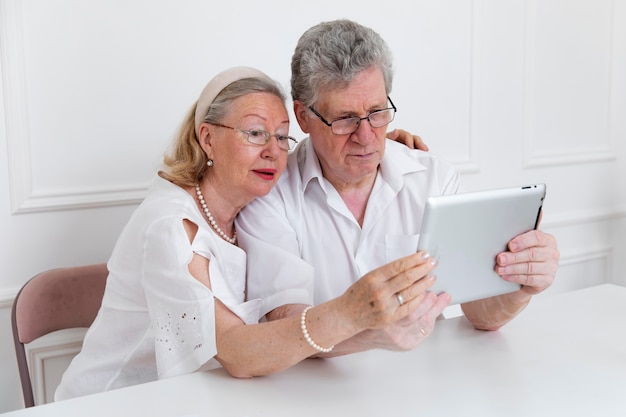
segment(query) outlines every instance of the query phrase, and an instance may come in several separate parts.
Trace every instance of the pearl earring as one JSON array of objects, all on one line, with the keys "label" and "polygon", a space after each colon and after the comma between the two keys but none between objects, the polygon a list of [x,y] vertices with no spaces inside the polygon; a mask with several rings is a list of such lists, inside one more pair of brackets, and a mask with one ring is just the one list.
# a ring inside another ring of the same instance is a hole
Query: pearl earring
[{"label": "pearl earring", "polygon": [[212,167],[213,165],[213,161],[212,159],[208,159],[207,164],[208,167]]}]

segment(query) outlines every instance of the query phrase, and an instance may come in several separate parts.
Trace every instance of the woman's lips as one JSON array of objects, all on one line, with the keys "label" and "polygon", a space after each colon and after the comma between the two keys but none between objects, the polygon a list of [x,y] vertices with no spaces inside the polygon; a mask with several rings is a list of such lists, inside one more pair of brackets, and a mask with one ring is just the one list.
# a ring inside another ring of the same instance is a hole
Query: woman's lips
[{"label": "woman's lips", "polygon": [[272,169],[268,168],[269,169],[261,169],[253,170],[254,173],[261,178],[267,180],[273,180],[277,171],[276,169]]}]

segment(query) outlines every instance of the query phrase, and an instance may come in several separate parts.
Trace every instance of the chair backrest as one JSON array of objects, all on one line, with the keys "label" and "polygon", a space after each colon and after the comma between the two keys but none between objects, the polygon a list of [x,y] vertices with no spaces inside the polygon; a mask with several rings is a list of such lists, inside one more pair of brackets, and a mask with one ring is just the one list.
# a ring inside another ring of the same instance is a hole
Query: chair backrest
[{"label": "chair backrest", "polygon": [[49,333],[59,330],[83,327],[89,327],[95,319],[101,304],[108,273],[106,263],[90,265],[55,269],[43,272],[30,279],[19,291],[14,301],[12,309],[12,327],[19,372],[24,399],[25,407],[30,407],[35,405],[29,369],[25,351],[25,345]]}]

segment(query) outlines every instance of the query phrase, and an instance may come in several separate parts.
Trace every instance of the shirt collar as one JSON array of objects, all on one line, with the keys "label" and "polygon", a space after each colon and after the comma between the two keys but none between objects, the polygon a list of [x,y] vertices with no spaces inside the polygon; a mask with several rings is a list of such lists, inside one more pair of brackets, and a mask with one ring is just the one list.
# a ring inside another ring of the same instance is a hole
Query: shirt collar
[{"label": "shirt collar", "polygon": [[302,177],[303,190],[305,190],[313,179],[317,178],[319,184],[323,186],[324,181],[323,180],[322,172],[318,157],[312,145],[309,136],[300,143],[297,150],[298,154],[298,163]]},{"label": "shirt collar", "polygon": [[[396,191],[402,188],[404,181],[404,175],[411,173],[417,172],[427,169],[414,156],[416,151],[412,150],[403,144],[391,140],[387,140],[385,153],[381,162],[379,172],[385,182],[389,184]],[[301,142],[296,151],[302,179],[303,188],[305,191],[312,179],[317,178],[319,184],[323,187],[324,182],[322,176],[322,170],[317,156],[308,136]]]}]

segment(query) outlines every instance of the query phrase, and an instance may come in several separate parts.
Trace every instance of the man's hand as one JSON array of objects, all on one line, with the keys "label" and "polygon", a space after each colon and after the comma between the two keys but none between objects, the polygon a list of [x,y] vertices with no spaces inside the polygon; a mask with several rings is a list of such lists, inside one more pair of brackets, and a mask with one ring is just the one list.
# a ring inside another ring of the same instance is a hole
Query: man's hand
[{"label": "man's hand", "polygon": [[555,237],[539,230],[533,230],[513,238],[508,244],[508,250],[497,255],[496,260],[496,271],[504,280],[521,284],[521,289],[514,292],[463,304],[462,308],[466,318],[478,329],[487,330],[496,330],[511,320],[528,305],[532,296],[545,290],[553,283],[558,266],[560,256]]},{"label": "man's hand", "polygon": [[548,288],[553,282],[558,266],[560,256],[555,237],[539,230],[533,230],[516,237],[509,242],[508,247],[509,251],[498,254],[496,260],[497,264],[496,271],[505,280],[521,284],[523,291],[531,295],[537,294]]}]

